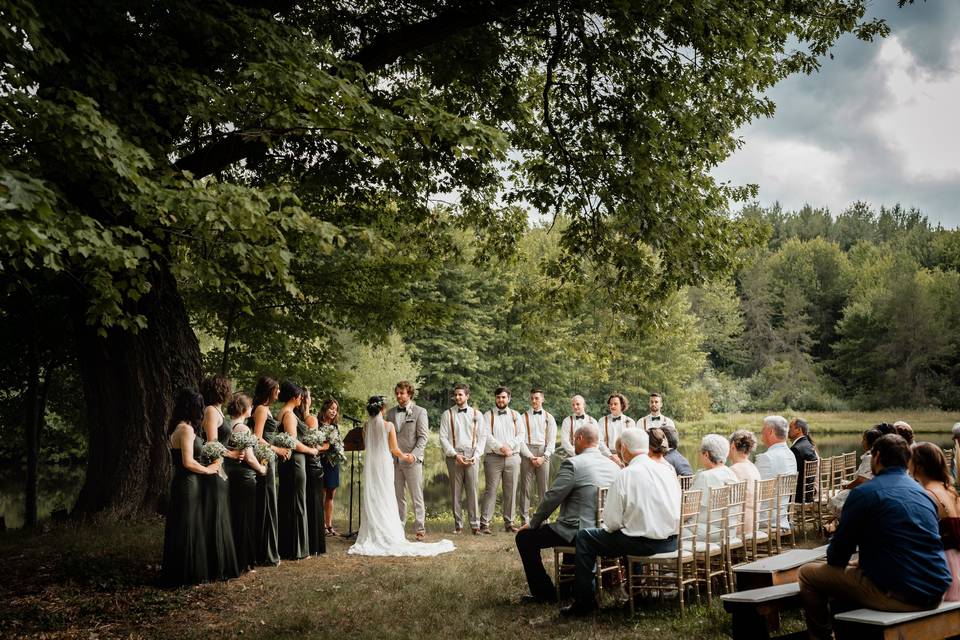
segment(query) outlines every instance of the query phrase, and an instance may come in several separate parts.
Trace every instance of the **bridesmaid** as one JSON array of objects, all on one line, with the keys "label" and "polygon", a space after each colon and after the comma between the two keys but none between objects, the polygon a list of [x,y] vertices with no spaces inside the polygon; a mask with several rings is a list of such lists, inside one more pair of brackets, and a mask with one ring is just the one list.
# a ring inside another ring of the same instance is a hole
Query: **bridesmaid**
[{"label": "bridesmaid", "polygon": [[[276,483],[277,462],[289,458],[291,450],[270,445],[276,455],[276,460],[269,462],[266,475],[257,477],[257,495],[256,516],[258,543],[257,541],[257,564],[276,566],[280,561],[278,549],[278,515]],[[269,440],[277,431],[278,425],[271,412],[270,406],[278,400],[279,388],[277,381],[265,375],[259,379],[255,388],[253,402],[255,406],[252,417],[248,419],[248,423],[254,434],[261,442],[269,444]]]},{"label": "bridesmaid", "polygon": [[[268,467],[259,462],[252,448],[246,448],[242,461],[230,458],[225,460],[229,481],[231,523],[238,564],[242,571],[253,570],[257,555],[257,522],[256,518],[257,488],[257,478],[266,475]],[[236,393],[227,406],[230,417],[230,426],[231,434],[251,434],[250,428],[245,424],[252,412],[252,401],[246,394]]]},{"label": "bridesmaid", "polygon": [[161,582],[168,586],[195,584],[206,581],[209,575],[208,570],[205,530],[202,501],[201,476],[218,474],[221,464],[220,459],[206,466],[199,462],[202,439],[196,435],[203,417],[203,398],[195,391],[183,389],[178,394],[168,428],[168,441],[172,457],[172,477],[170,491],[170,501],[166,518],[161,576]]},{"label": "bridesmaid", "polygon": [[[332,524],[334,505],[334,496],[339,485],[339,479],[340,471],[339,462],[328,446],[326,453],[320,457],[323,470],[324,501],[325,533],[332,536],[338,535]],[[319,417],[322,426],[332,425],[335,429],[339,429],[339,403],[331,397],[323,402],[319,413]]]},{"label": "bridesmaid", "polygon": [[[279,549],[281,558],[288,559],[300,559],[309,556],[306,485],[306,467],[305,454],[316,456],[318,451],[297,441],[292,455],[279,465],[278,518]],[[303,390],[296,384],[288,380],[281,383],[279,398],[284,404],[279,415],[280,428],[295,439],[305,433],[306,425],[295,415],[294,410],[302,404]]]},{"label": "bridesmaid", "polygon": [[[324,472],[321,462],[323,458],[322,453],[331,447],[328,442],[317,448],[321,455],[307,457],[307,482],[306,486],[307,498],[308,541],[309,553],[314,555],[326,553],[324,508],[323,483]],[[312,402],[309,388],[304,388],[302,401],[300,406],[294,409],[295,416],[306,425],[307,431],[317,431],[319,427],[318,418],[310,413]]]},{"label": "bridesmaid", "polygon": [[[207,555],[211,579],[225,580],[238,577],[241,573],[237,560],[233,537],[229,505],[230,499],[228,481],[225,473],[217,473],[205,479],[204,504],[208,545]],[[223,376],[215,376],[203,380],[199,388],[205,404],[202,427],[204,437],[207,442],[219,441],[226,447],[229,439],[230,427],[226,423],[222,410],[223,405],[233,392],[231,382]],[[229,451],[224,454],[225,458],[240,459],[242,452]]]}]

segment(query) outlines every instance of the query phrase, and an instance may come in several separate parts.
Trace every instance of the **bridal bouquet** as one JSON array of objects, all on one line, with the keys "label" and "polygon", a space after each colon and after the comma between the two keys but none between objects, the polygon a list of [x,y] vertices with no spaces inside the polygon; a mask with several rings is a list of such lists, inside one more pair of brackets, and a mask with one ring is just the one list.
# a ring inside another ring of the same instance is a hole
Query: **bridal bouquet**
[{"label": "bridal bouquet", "polygon": [[276,459],[276,454],[268,443],[262,443],[258,441],[254,448],[254,453],[260,464],[265,465]]},{"label": "bridal bouquet", "polygon": [[248,448],[255,448],[260,443],[257,437],[248,432],[236,432],[232,433],[228,442],[230,448],[235,450],[242,451]]},{"label": "bridal bouquet", "polygon": [[297,440],[285,432],[281,431],[272,436],[270,440],[271,444],[276,447],[295,450],[296,446]]},{"label": "bridal bouquet", "polygon": [[216,440],[208,441],[202,446],[201,453],[203,458],[211,462],[222,458],[227,449],[223,444]]},{"label": "bridal bouquet", "polygon": [[338,426],[334,424],[322,424],[317,431],[324,435],[321,442],[329,442],[331,446],[327,451],[323,453],[328,464],[333,465],[345,464],[347,461],[344,451],[343,444]]}]

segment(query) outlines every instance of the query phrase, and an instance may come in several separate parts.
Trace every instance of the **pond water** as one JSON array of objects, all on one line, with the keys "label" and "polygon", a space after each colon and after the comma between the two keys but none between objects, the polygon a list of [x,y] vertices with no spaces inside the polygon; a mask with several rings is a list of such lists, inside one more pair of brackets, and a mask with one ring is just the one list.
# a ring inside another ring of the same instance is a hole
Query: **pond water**
[{"label": "pond water", "polygon": [[[39,503],[40,520],[48,518],[59,509],[71,509],[77,497],[84,478],[83,466],[53,466],[41,469]],[[435,438],[428,447],[425,458],[424,489],[428,517],[451,512],[451,500],[446,466]],[[0,515],[4,520],[7,528],[21,528],[24,522],[24,469],[14,466],[1,466],[0,471]],[[836,433],[816,439],[821,456],[828,457],[855,450],[861,454],[859,433]],[[350,471],[349,464],[341,472],[342,487],[337,497],[337,519],[345,518],[347,513]],[[696,469],[696,463],[699,438],[691,436],[681,440],[680,450]],[[952,446],[949,432],[925,433],[921,432],[917,434],[917,440],[934,442],[942,447]],[[551,474],[555,475],[563,459],[560,455],[553,456]],[[360,478],[360,464],[355,471],[355,482]],[[483,475],[481,470],[481,490],[483,483]]]}]

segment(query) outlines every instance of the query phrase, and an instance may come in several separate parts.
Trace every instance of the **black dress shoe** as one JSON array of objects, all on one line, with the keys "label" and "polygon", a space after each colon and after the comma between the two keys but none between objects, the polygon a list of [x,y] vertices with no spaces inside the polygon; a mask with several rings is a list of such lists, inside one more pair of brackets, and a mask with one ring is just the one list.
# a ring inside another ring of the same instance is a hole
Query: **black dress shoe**
[{"label": "black dress shoe", "polygon": [[596,610],[596,606],[585,605],[586,606],[575,603],[574,604],[561,608],[560,611],[561,616],[568,617],[584,617],[592,615]]}]

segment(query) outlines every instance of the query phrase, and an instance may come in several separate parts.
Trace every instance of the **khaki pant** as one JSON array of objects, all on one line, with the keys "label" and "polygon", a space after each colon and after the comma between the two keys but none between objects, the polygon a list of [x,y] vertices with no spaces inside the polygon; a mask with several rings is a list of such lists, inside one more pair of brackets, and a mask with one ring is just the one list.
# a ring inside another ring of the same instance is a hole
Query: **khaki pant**
[{"label": "khaki pant", "polygon": [[799,573],[800,597],[803,604],[809,637],[813,639],[832,639],[831,613],[828,608],[828,597],[847,603],[878,610],[897,612],[913,612],[935,607],[939,603],[934,603],[929,607],[915,605],[904,602],[879,587],[863,574],[859,567],[848,566],[843,568],[829,565],[822,561],[808,564],[800,568]]},{"label": "khaki pant", "polygon": [[479,462],[466,466],[458,465],[455,457],[447,457],[446,461],[451,489],[452,505],[456,529],[461,529],[463,525],[461,498],[464,487],[466,491],[466,500],[471,529],[479,529],[478,488],[478,472]]},{"label": "khaki pant", "polygon": [[[521,524],[529,523],[529,511],[531,504],[531,491],[534,478],[536,479],[537,495],[541,501],[547,489],[550,475],[550,460],[546,459],[539,468],[535,468],[528,458],[521,459],[519,490],[519,500],[520,520]],[[545,449],[545,445],[527,445],[534,457],[540,457]]]},{"label": "khaki pant", "polygon": [[519,452],[508,457],[489,453],[484,456],[485,489],[480,523],[482,528],[490,526],[496,502],[496,494],[502,480],[503,488],[503,496],[502,503],[505,528],[509,529],[513,525],[515,513],[517,484],[519,479],[520,463]]},{"label": "khaki pant", "polygon": [[395,489],[401,522],[405,524],[407,517],[406,489],[410,492],[411,500],[413,504],[415,523],[415,532],[421,532],[425,530],[425,510],[422,481],[423,473],[423,466],[421,462],[417,461],[410,463],[395,460]]}]

